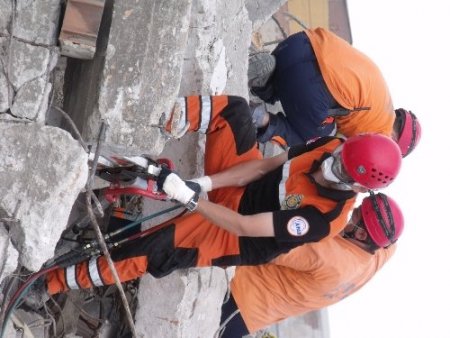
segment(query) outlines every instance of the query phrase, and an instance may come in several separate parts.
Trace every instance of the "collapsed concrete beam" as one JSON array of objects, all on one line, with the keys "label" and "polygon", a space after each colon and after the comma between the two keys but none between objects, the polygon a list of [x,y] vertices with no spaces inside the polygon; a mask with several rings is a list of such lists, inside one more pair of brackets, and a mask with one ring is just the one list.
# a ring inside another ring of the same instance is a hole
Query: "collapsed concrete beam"
[{"label": "collapsed concrete beam", "polygon": [[67,71],[73,75],[69,91],[66,91],[65,110],[72,115],[87,142],[91,143],[96,139],[101,121],[104,120],[109,126],[106,136],[105,147],[112,146],[117,150],[128,154],[135,153],[160,154],[166,140],[160,132],[159,125],[163,125],[178,93],[181,74],[181,67],[187,39],[187,29],[189,22],[191,1],[166,0],[148,2],[148,1],[121,0],[113,2],[107,0],[99,37],[98,51],[93,61],[69,61]]}]

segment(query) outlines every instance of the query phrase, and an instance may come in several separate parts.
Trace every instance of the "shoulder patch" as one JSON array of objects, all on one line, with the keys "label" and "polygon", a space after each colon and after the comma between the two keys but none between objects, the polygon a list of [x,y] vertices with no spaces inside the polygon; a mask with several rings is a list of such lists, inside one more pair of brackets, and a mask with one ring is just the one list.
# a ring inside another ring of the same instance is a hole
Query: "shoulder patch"
[{"label": "shoulder patch", "polygon": [[303,195],[299,194],[290,194],[286,196],[286,197],[283,201],[281,207],[282,210],[287,210],[300,208],[299,207],[303,198]]},{"label": "shoulder patch", "polygon": [[290,234],[294,236],[302,236],[308,233],[310,226],[307,220],[303,217],[299,216],[295,216],[288,221],[287,225],[287,229]]}]

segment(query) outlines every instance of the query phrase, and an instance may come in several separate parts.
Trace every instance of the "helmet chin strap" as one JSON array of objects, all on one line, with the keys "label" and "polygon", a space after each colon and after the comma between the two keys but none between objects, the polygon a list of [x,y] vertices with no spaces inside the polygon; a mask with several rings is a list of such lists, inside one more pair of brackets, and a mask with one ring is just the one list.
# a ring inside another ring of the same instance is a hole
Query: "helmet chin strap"
[{"label": "helmet chin strap", "polygon": [[330,187],[332,187],[334,189],[342,191],[352,191],[353,189],[350,185],[343,183],[330,183]]}]

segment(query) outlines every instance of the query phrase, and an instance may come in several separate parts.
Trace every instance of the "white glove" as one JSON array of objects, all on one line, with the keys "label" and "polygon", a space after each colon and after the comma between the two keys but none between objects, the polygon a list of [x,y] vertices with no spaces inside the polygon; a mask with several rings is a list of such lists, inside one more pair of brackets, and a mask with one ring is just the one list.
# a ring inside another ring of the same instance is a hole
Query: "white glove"
[{"label": "white glove", "polygon": [[186,184],[178,175],[174,173],[170,173],[166,178],[163,184],[163,190],[167,195],[170,199],[174,199],[185,205],[192,200],[196,192],[189,188]]},{"label": "white glove", "polygon": [[197,183],[200,187],[202,192],[208,192],[212,190],[212,181],[210,177],[208,176],[204,176],[202,177],[191,179],[189,181]]}]

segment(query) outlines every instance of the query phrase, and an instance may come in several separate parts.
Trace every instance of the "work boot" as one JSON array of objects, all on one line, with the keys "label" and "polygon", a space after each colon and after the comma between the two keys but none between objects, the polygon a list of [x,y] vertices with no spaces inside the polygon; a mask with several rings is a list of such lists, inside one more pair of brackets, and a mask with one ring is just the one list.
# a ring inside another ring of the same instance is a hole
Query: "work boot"
[{"label": "work boot", "polygon": [[248,86],[251,88],[258,87],[264,87],[269,79],[273,73],[276,65],[276,61],[275,57],[268,52],[260,52],[249,56],[248,77]]},{"label": "work boot", "polygon": [[264,103],[254,103],[250,102],[250,110],[252,118],[253,123],[257,129],[261,128],[266,127],[269,121],[269,116]]},{"label": "work boot", "polygon": [[165,133],[168,137],[178,139],[185,135],[189,128],[191,124],[186,119],[186,113],[182,110],[183,104],[181,101],[182,99],[184,102],[184,98],[179,98],[175,103],[172,110],[171,114],[170,123],[170,130],[166,130]]}]

